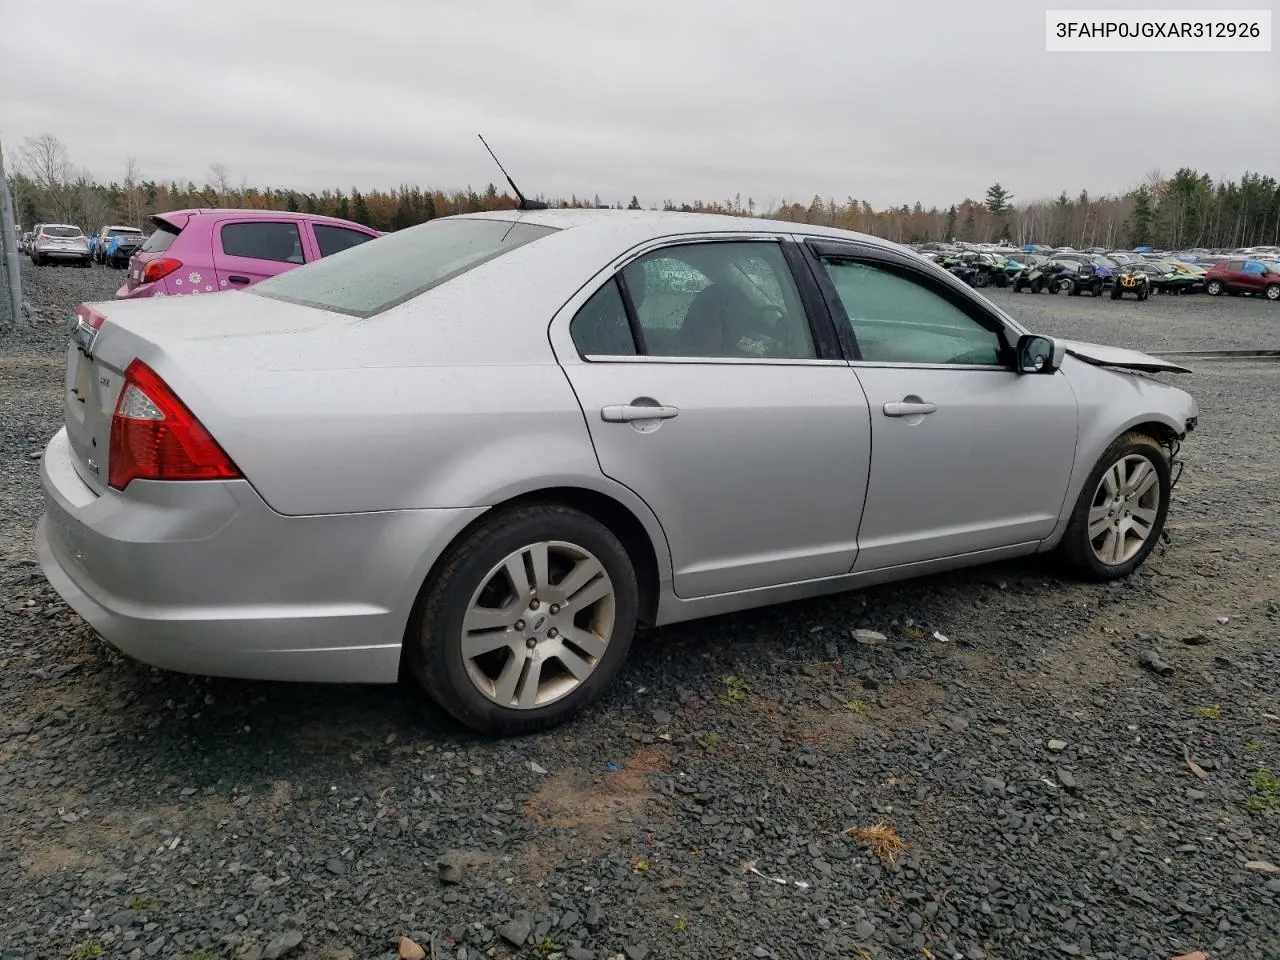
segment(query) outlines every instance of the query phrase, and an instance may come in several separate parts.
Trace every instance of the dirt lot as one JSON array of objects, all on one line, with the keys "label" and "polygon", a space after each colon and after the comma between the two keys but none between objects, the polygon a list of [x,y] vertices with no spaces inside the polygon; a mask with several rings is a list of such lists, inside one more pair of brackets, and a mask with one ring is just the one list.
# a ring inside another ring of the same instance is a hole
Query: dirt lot
[{"label": "dirt lot", "polygon": [[[1171,540],[1129,581],[1109,586],[1069,584],[1041,563],[1004,565],[666,629],[641,639],[624,678],[604,702],[570,727],[521,741],[487,742],[465,735],[408,690],[254,684],[161,674],[112,654],[51,592],[33,559],[30,532],[41,509],[36,454],[58,426],[66,316],[77,300],[109,296],[121,274],[101,269],[31,271],[28,296],[50,323],[0,351],[0,958],[394,957],[397,937],[410,936],[434,957],[777,957],[1162,960],[1203,949],[1215,960],[1280,957],[1280,871],[1280,774],[1280,364],[1201,362],[1179,382],[1196,393],[1203,411],[1170,517]],[[1050,333],[1153,350],[1280,348],[1280,306],[1244,299],[1154,298],[1144,304],[992,292],[1030,325]],[[884,864],[858,829],[882,824],[906,846]],[[1153,650],[1174,669],[1160,677],[1138,662]],[[888,634],[885,644],[855,644],[855,627]]]}]

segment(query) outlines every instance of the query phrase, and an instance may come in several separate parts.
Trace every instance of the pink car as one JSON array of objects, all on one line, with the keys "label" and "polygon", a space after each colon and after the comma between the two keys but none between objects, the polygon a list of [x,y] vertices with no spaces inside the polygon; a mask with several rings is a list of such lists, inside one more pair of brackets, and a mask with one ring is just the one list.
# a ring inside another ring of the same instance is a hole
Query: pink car
[{"label": "pink car", "polygon": [[353,222],[320,215],[274,211],[223,209],[190,209],[153,215],[150,219],[155,229],[130,261],[126,282],[115,294],[116,299],[205,294],[246,287],[261,280],[381,236],[380,232]]}]

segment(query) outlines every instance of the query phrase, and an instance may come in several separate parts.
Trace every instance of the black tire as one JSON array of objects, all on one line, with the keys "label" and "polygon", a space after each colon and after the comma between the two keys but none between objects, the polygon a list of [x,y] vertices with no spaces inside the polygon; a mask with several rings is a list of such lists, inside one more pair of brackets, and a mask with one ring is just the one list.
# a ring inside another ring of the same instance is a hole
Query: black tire
[{"label": "black tire", "polygon": [[1031,282],[1030,289],[1033,294],[1039,294],[1043,291],[1044,286],[1040,279]]},{"label": "black tire", "polygon": [[[1056,549],[1059,559],[1076,573],[1089,579],[1104,581],[1126,577],[1143,563],[1159,541],[1167,517],[1171,487],[1170,465],[1164,449],[1149,435],[1130,431],[1112,442],[1091,471],[1081,491],[1062,539]],[[1104,563],[1095,555],[1088,536],[1089,514],[1103,476],[1111,467],[1123,458],[1135,454],[1145,456],[1154,467],[1160,491],[1160,502],[1151,532],[1137,553],[1127,561],[1114,565]]]},{"label": "black tire", "polygon": [[1150,294],[1149,288],[1141,288],[1138,294],[1138,300],[1143,301],[1147,300]]},{"label": "black tire", "polygon": [[977,288],[984,288],[989,285],[990,280],[988,276],[985,272],[979,271],[975,274],[973,285]]},{"label": "black tire", "polygon": [[1100,281],[1095,281],[1091,287],[1091,295],[1095,298],[1100,297],[1103,291],[1103,283]]},{"label": "black tire", "polygon": [[[639,607],[639,591],[634,567],[624,546],[608,528],[585,513],[557,504],[535,504],[492,513],[448,550],[420,595],[405,639],[404,654],[409,673],[441,708],[465,726],[482,733],[501,736],[529,734],[565,722],[605,692],[623,666],[634,635]],[[614,627],[602,657],[590,675],[569,693],[543,707],[522,710],[499,705],[479,691],[469,679],[461,650],[462,622],[471,598],[491,569],[511,553],[533,543],[555,540],[569,542],[589,551],[601,562],[614,585]]]},{"label": "black tire", "polygon": [[1016,279],[1013,283],[1013,293],[1020,293],[1023,287],[1023,281],[1020,279]]},{"label": "black tire", "polygon": [[1214,296],[1220,295],[1224,289],[1223,283],[1220,280],[1214,279],[1208,282],[1205,289],[1207,294]]},{"label": "black tire", "polygon": [[1280,302],[1280,284],[1272,284],[1265,288],[1264,295],[1266,299],[1273,302]]},{"label": "black tire", "polygon": [[1118,300],[1122,298],[1123,293],[1121,288],[1118,283],[1116,286],[1114,286],[1111,292],[1111,299]]}]

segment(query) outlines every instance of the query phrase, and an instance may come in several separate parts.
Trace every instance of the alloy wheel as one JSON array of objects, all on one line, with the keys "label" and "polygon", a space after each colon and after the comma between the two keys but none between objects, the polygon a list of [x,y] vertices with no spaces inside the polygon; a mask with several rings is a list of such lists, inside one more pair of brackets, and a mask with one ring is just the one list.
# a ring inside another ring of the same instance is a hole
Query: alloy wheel
[{"label": "alloy wheel", "polygon": [[488,572],[472,596],[464,616],[460,641],[466,673],[477,690],[490,700],[506,708],[526,710],[543,707],[568,695],[591,675],[602,659],[614,630],[616,602],[614,585],[602,562],[587,549],[565,541],[541,541],[512,552]]},{"label": "alloy wheel", "polygon": [[1088,539],[1094,555],[1102,564],[1117,566],[1131,559],[1141,550],[1152,534],[1159,513],[1161,493],[1159,476],[1150,460],[1141,454],[1130,454],[1117,461],[1103,475],[1094,495],[1088,517]]}]

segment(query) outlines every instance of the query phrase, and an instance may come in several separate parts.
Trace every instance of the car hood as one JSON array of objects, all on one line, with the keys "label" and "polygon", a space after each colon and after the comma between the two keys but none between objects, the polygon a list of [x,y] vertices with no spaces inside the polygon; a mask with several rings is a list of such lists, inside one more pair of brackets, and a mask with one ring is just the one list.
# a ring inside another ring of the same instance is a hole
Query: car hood
[{"label": "car hood", "polygon": [[1190,369],[1168,361],[1138,351],[1078,341],[1065,340],[1061,341],[1067,353],[1085,362],[1101,366],[1117,367],[1150,372],[1166,371],[1171,372],[1192,373]]}]

